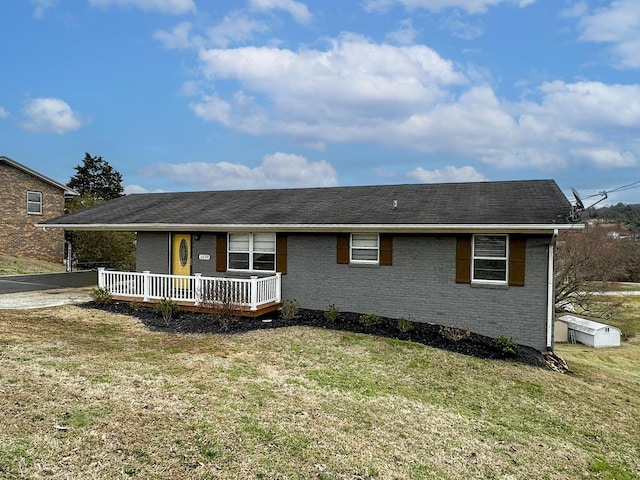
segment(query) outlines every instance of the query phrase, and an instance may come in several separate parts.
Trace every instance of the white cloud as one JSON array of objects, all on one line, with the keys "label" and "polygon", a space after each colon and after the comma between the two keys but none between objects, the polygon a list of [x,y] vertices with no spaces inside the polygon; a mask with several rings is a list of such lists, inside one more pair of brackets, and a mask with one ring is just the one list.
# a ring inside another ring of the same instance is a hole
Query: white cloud
[{"label": "white cloud", "polygon": [[561,11],[561,16],[565,18],[578,18],[584,16],[588,13],[588,4],[584,1],[580,1]]},{"label": "white cloud", "polygon": [[[640,3],[636,0],[614,0],[608,7],[599,9],[591,14],[585,14],[578,23],[582,31],[580,39],[584,41],[609,44],[615,62],[619,67],[636,69],[640,67]],[[578,13],[582,13],[579,9]]]},{"label": "white cloud", "polygon": [[163,43],[166,48],[173,49],[183,49],[197,47],[197,41],[191,38],[191,32],[192,24],[189,22],[181,22],[170,31],[162,30],[158,30],[154,33],[153,37]]},{"label": "white cloud", "polygon": [[[193,104],[192,109],[199,116],[207,120],[220,121],[230,127],[254,133],[281,132],[312,140],[345,141],[360,130],[366,139],[372,126],[404,118],[417,109],[425,109],[446,99],[451,94],[443,87],[466,83],[464,75],[454,69],[452,62],[444,60],[432,50],[424,46],[399,47],[375,44],[359,37],[348,36],[332,42],[327,51],[305,49],[298,52],[284,49],[261,47],[204,50],[200,51],[201,71],[208,82],[230,81],[239,83],[241,88],[228,98],[212,94]],[[268,109],[255,99],[267,99]]]},{"label": "white cloud", "polygon": [[249,3],[251,8],[260,11],[268,11],[276,9],[283,10],[289,13],[293,17],[296,22],[304,25],[309,24],[312,20],[312,15],[305,4],[303,3],[292,0],[250,0]]},{"label": "white cloud", "polygon": [[413,28],[412,20],[409,18],[399,22],[399,28],[391,32],[387,33],[386,38],[390,41],[397,44],[402,45],[410,45],[414,43],[416,38],[418,34],[417,30]]},{"label": "white cloud", "polygon": [[169,14],[178,15],[196,11],[196,6],[193,0],[89,0],[89,2],[92,6],[101,7],[108,7],[112,6],[125,7],[136,7],[146,11],[158,11]]},{"label": "white cloud", "polygon": [[225,162],[211,163],[197,162],[178,164],[160,163],[144,169],[141,174],[150,177],[157,177],[170,178],[174,183],[178,181],[197,188],[214,189],[241,189],[264,188],[320,186],[337,186],[337,174],[335,169],[327,162],[323,160],[315,162],[310,161],[304,157],[292,154],[277,152],[263,157],[261,165],[253,168],[243,164]]},{"label": "white cloud", "polygon": [[63,134],[78,129],[83,125],[83,121],[78,113],[73,111],[69,105],[61,99],[53,98],[37,98],[28,101],[23,109],[24,121],[21,125],[28,130],[38,132],[47,132],[59,134]]},{"label": "white cloud", "polygon": [[[534,114],[539,114],[572,126],[578,128],[596,131],[601,129],[638,128],[640,124],[640,85],[609,85],[599,82],[579,82],[570,84],[560,81],[543,83],[539,89],[544,95],[542,103],[537,107],[532,107],[527,110]],[[558,128],[552,122],[550,128]]]},{"label": "white cloud", "polygon": [[478,172],[474,167],[470,166],[457,167],[453,166],[447,166],[441,169],[428,170],[418,167],[407,174],[408,177],[422,183],[439,183],[462,182],[471,182],[486,181],[487,179],[484,175]]},{"label": "white cloud", "polygon": [[[640,85],[609,85],[598,82],[550,82],[540,85],[531,98],[516,102],[501,100],[476,72],[464,72],[423,45],[401,46],[375,43],[353,35],[345,35],[329,43],[327,50],[311,49],[290,50],[272,47],[252,47],[225,49],[202,49],[199,56],[201,76],[190,107],[195,114],[206,121],[219,123],[231,129],[255,135],[285,135],[293,138],[301,144],[321,148],[330,143],[358,143],[380,144],[412,149],[442,158],[471,157],[498,167],[526,167],[554,171],[576,164],[592,163],[609,168],[625,165],[629,157],[622,152],[638,152],[637,133],[640,129]],[[607,163],[602,160],[601,150],[619,152],[620,157],[609,155]]]},{"label": "white cloud", "polygon": [[34,16],[36,19],[40,19],[44,18],[45,13],[48,9],[53,7],[57,0],[31,0],[31,2],[35,7],[34,12]]},{"label": "white cloud", "polygon": [[181,22],[170,30],[157,30],[153,37],[163,43],[166,49],[178,49],[214,47],[220,47],[225,48],[233,43],[240,43],[252,40],[255,33],[265,33],[269,27],[264,23],[251,17],[242,11],[235,11],[226,15],[220,23],[206,29],[200,34],[193,33],[193,25],[189,22]]},{"label": "white cloud", "polygon": [[594,148],[590,150],[576,150],[572,152],[577,158],[583,158],[586,162],[602,168],[621,167],[635,167],[638,163],[636,156],[631,152],[622,152],[614,149]]},{"label": "white cloud", "polygon": [[124,193],[127,195],[131,194],[150,193],[163,193],[164,191],[165,190],[159,189],[157,189],[152,191],[142,186],[135,184],[124,185]]},{"label": "white cloud", "polygon": [[441,28],[450,31],[453,36],[466,40],[472,40],[484,35],[484,26],[478,23],[474,23],[464,20],[462,16],[456,11],[452,15],[444,17],[440,22]]},{"label": "white cloud", "polygon": [[225,47],[230,44],[247,41],[253,38],[254,33],[261,33],[265,32],[269,29],[266,24],[251,17],[245,13],[240,11],[228,13],[219,24],[207,29],[207,37],[209,41],[209,45],[220,47]]},{"label": "white cloud", "polygon": [[486,12],[488,8],[503,3],[515,4],[521,7],[525,7],[535,2],[535,0],[366,0],[364,6],[367,11],[384,11],[396,3],[403,5],[407,10],[420,9],[426,9],[432,11],[437,12],[447,9],[459,9],[472,14]]},{"label": "white cloud", "polygon": [[8,118],[9,116],[9,112],[5,110],[1,105],[0,108],[0,119]]}]

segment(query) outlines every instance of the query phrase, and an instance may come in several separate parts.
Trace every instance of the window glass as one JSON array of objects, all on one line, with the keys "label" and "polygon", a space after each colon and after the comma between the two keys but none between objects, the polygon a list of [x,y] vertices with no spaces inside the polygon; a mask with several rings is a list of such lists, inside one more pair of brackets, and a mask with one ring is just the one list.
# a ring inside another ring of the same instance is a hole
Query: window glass
[{"label": "window glass", "polygon": [[27,212],[30,214],[42,214],[42,192],[27,192]]},{"label": "window glass", "polygon": [[473,247],[473,280],[493,282],[506,282],[507,278],[507,235],[475,235]]},{"label": "window glass", "polygon": [[233,270],[262,271],[275,271],[275,257],[276,241],[274,233],[258,233],[254,234],[229,234],[229,240],[228,269]]},{"label": "window glass", "polygon": [[506,257],[506,237],[502,236],[485,236],[487,235],[479,236],[479,235],[475,237],[475,256],[480,257]]},{"label": "window glass", "polygon": [[504,281],[506,277],[506,260],[496,260],[476,259],[474,263],[474,279],[483,280]]},{"label": "window glass", "polygon": [[275,264],[275,255],[271,253],[272,254],[266,253],[254,253],[253,260],[253,270],[261,270],[272,271],[276,268],[274,266]]},{"label": "window glass", "polygon": [[254,234],[254,241],[253,246],[254,251],[265,252],[275,252],[275,236],[272,234],[266,233],[262,233],[258,234]]},{"label": "window glass", "polygon": [[229,269],[249,270],[249,253],[237,253],[229,252]]},{"label": "window glass", "polygon": [[375,262],[378,260],[378,254],[377,250],[373,250],[353,249],[352,252],[352,260],[358,261],[362,261]]},{"label": "window glass", "polygon": [[377,234],[352,234],[351,239],[351,261],[357,262],[372,263],[378,262],[379,250],[379,238]]},{"label": "window glass", "polygon": [[248,252],[250,247],[250,239],[249,241],[250,236],[247,234],[229,234],[229,251],[233,251]]}]

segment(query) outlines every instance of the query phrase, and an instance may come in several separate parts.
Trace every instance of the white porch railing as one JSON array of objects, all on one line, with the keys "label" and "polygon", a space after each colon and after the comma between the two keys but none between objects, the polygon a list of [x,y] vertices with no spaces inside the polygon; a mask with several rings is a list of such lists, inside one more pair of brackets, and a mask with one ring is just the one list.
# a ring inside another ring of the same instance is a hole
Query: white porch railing
[{"label": "white porch railing", "polygon": [[191,276],[185,276],[165,274],[154,274],[148,271],[140,272],[124,272],[107,270],[98,268],[98,286],[108,290],[113,296],[128,297],[142,301],[159,300],[167,299],[180,302],[191,303],[196,307],[206,303],[219,304],[226,303],[239,307],[249,307],[249,311],[255,311],[262,305],[281,301],[281,273],[266,277],[251,276],[250,278],[204,277],[199,274]]}]

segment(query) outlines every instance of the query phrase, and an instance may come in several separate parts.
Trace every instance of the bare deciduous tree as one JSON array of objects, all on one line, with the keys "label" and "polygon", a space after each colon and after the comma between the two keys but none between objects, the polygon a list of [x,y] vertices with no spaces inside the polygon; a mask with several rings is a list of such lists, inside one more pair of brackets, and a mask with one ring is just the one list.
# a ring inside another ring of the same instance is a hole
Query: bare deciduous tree
[{"label": "bare deciduous tree", "polygon": [[574,308],[582,312],[598,316],[606,316],[612,313],[616,305],[595,301],[595,297],[610,288],[610,282],[626,280],[633,276],[640,265],[640,247],[637,242],[610,235],[610,230],[600,227],[588,227],[582,231],[570,231],[559,236],[557,243],[555,289],[556,310],[561,311]]}]

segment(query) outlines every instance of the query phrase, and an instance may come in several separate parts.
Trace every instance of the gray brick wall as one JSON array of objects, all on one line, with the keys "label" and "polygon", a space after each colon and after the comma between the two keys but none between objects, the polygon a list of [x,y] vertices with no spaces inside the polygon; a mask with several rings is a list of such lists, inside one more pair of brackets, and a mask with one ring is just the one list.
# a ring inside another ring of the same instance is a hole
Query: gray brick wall
[{"label": "gray brick wall", "polygon": [[138,232],[136,239],[136,268],[138,272],[149,271],[153,273],[170,273],[170,258],[169,253],[170,249],[169,242],[170,237],[169,233],[161,232]]},{"label": "gray brick wall", "polygon": [[[341,265],[336,263],[336,236],[332,234],[303,235],[288,234],[288,273],[282,277],[283,299],[296,299],[303,308],[326,310],[331,303],[344,312],[371,313],[394,318],[411,317],[416,321],[456,326],[493,337],[502,335],[541,350],[546,347],[546,302],[548,238],[532,237],[527,240],[525,286],[496,288],[455,283],[455,263],[456,237],[448,235],[396,235],[393,240],[393,266],[361,266]],[[143,233],[138,233],[138,271],[147,270],[157,273],[169,273],[169,235],[164,233]],[[198,241],[192,241],[193,272],[209,276],[221,275],[215,271],[216,234],[202,233]],[[198,254],[210,254],[210,260],[198,260]]]},{"label": "gray brick wall", "polygon": [[524,287],[494,288],[455,283],[455,256],[456,240],[454,236],[425,236],[409,235],[395,236],[393,244],[393,266],[373,267],[342,265],[336,263],[336,235],[288,235],[288,275],[283,277],[283,299],[297,299],[302,307],[326,310],[331,303],[341,310],[362,313],[373,313],[394,318],[411,316],[416,321],[458,326],[480,334],[496,337],[502,335],[513,338],[519,343],[542,349],[546,348],[546,292],[548,239],[528,239],[526,255],[526,283]]},{"label": "gray brick wall", "polygon": [[[192,273],[200,273],[204,276],[220,276],[216,271],[216,234],[208,233],[201,233],[198,240],[192,239],[192,253],[193,257],[192,268]],[[199,254],[210,255],[210,260],[199,260]]]},{"label": "gray brick wall", "polygon": [[[0,165],[0,251],[5,254],[62,262],[64,246],[64,233],[62,229],[54,228],[48,229],[36,228],[35,224],[60,216],[64,214],[64,190],[53,186],[36,177],[8,165]],[[42,192],[42,215],[36,215],[27,213],[27,191]]]}]

